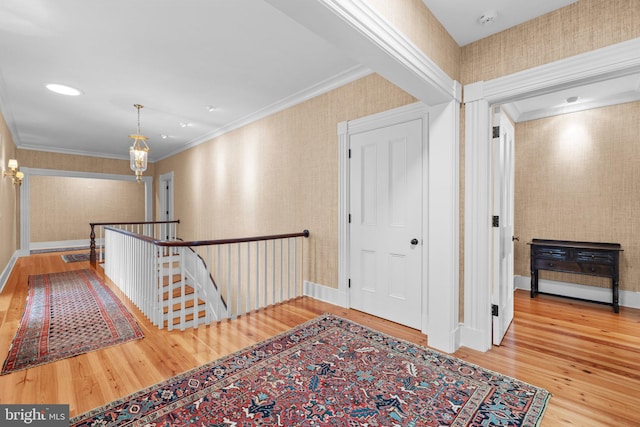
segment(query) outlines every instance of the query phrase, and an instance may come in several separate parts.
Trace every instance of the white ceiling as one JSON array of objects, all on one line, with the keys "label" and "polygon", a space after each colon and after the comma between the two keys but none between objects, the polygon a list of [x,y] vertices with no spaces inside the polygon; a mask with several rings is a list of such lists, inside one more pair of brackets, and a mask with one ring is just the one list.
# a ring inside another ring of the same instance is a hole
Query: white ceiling
[{"label": "white ceiling", "polygon": [[[628,102],[640,101],[640,74],[633,74],[585,85],[561,90],[548,94],[512,102],[503,106],[514,121],[521,122],[564,114]],[[568,103],[567,99],[578,97],[576,101]]]},{"label": "white ceiling", "polygon": [[[151,161],[161,159],[261,117],[372,72],[262,0],[120,0],[98,1],[76,0],[0,0],[0,107],[17,146],[21,148],[127,159],[131,141],[127,136],[136,132],[136,103],[144,104],[141,114],[141,132],[149,138]],[[570,3],[575,0],[423,0],[459,43],[478,38]],[[543,104],[556,105],[558,100],[541,99],[512,105],[512,110],[526,117],[527,111],[543,109]],[[45,83],[59,83],[73,86],[83,91],[82,96],[70,97],[54,94],[45,88]],[[479,11],[496,10],[498,18],[489,28],[474,28]],[[637,81],[632,81],[620,91],[639,94]],[[211,113],[207,106],[217,107]],[[605,87],[609,99],[612,92]]]},{"label": "white ceiling", "polygon": [[[573,3],[579,0],[482,0],[478,1],[472,0],[423,0],[429,9],[443,25],[458,44],[462,46],[507,29]],[[492,22],[484,25],[480,23],[481,16],[491,16],[495,18]]]},{"label": "white ceiling", "polygon": [[[92,153],[99,156],[127,158],[131,140],[127,136],[136,132],[136,103],[144,104],[141,114],[141,132],[149,137],[150,159],[162,158],[202,139],[304,97],[368,72],[333,46],[303,28],[263,1],[249,0],[120,0],[98,1],[76,0],[0,0],[0,106],[18,147],[73,153]],[[59,83],[73,86],[83,91],[83,95],[75,97],[56,95],[45,88],[45,83]],[[213,112],[207,111],[207,106],[217,107]]]}]

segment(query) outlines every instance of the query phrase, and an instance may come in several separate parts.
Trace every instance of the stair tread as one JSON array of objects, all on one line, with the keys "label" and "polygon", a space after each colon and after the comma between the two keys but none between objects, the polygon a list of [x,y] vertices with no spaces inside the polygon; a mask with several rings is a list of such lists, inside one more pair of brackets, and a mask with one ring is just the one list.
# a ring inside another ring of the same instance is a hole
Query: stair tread
[{"label": "stair tread", "polygon": [[[185,315],[185,322],[192,322],[193,320],[193,313],[190,313]],[[204,311],[199,311],[198,314],[198,320],[203,320],[206,316],[206,312]],[[172,325],[175,326],[180,324],[180,317],[178,316],[173,318]],[[165,319],[164,322],[164,326],[168,328],[169,322],[169,320]]]},{"label": "stair tread", "polygon": [[[194,307],[194,302],[193,300],[189,300],[185,302],[185,310],[190,310],[192,313],[193,305]],[[174,313],[178,313],[181,309],[181,304],[182,303],[178,302],[173,304],[173,309]],[[204,310],[205,305],[206,305],[205,301],[198,299],[198,306],[200,310]],[[163,309],[163,314],[167,314],[169,310],[169,306],[164,304]]]}]

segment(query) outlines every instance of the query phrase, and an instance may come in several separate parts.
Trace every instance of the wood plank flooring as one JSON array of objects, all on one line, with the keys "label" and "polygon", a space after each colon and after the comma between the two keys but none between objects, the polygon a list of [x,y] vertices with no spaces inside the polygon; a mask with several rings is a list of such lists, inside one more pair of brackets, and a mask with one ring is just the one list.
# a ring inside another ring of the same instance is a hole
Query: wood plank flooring
[{"label": "wood plank flooring", "polygon": [[[621,307],[619,314],[614,314],[610,307],[547,296],[530,299],[527,292],[516,291],[516,315],[502,345],[484,353],[461,348],[454,356],[549,390],[553,395],[542,423],[542,427],[563,426],[640,426],[640,311]],[[136,317],[145,334],[143,339],[0,377],[0,403],[64,403],[70,405],[70,415],[74,416],[264,339],[285,331],[322,313],[330,312],[398,337],[426,346],[428,338],[417,331],[357,311],[345,309],[304,297],[228,321],[184,332],[159,330],[152,326],[106,277],[106,281]],[[88,262],[64,263],[58,253],[32,255],[18,260],[0,297],[0,357],[4,360],[24,311],[28,275],[87,268]]]}]

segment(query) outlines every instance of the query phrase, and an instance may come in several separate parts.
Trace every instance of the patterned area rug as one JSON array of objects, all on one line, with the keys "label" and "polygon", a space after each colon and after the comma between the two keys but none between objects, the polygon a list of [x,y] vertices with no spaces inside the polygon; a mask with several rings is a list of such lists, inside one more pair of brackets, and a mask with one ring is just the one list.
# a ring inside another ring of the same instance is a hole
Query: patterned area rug
[{"label": "patterned area rug", "polygon": [[15,371],[25,369],[125,342],[143,337],[143,333],[131,314],[117,297],[91,269],[29,276],[29,289],[25,312],[2,369],[2,375]]},{"label": "patterned area rug", "polygon": [[90,254],[88,253],[80,253],[76,254],[69,254],[61,255],[62,259],[67,263],[76,262],[89,261],[90,259]]},{"label": "patterned area rug", "polygon": [[538,426],[550,396],[547,391],[462,361],[395,338],[332,315],[325,315],[280,335],[79,416],[71,420],[71,426],[210,426],[216,427],[247,426],[345,426],[351,427],[398,426]]}]

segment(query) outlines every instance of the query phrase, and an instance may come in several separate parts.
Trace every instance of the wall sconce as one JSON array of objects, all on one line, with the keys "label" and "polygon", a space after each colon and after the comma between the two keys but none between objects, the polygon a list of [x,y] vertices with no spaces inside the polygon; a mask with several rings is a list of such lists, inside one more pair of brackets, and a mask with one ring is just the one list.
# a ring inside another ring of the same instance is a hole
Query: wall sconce
[{"label": "wall sconce", "polygon": [[3,177],[10,176],[12,179],[13,184],[21,185],[22,180],[24,177],[24,173],[19,170],[18,163],[16,159],[9,159],[7,166],[10,172],[4,171],[3,173]]}]

